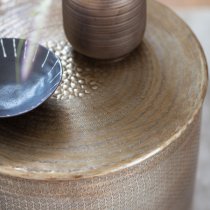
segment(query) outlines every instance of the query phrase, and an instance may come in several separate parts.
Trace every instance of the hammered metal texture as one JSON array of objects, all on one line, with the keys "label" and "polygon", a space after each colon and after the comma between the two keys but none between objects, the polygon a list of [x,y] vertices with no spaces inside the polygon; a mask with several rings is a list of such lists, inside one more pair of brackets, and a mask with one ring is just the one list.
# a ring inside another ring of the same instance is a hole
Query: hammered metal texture
[{"label": "hammered metal texture", "polygon": [[[92,70],[87,74],[92,76],[92,80],[99,81],[98,89],[83,97],[76,97],[66,100],[52,98],[40,108],[23,117],[10,120],[0,121],[0,209],[43,210],[50,209],[82,209],[157,210],[185,210],[190,209],[196,168],[200,125],[200,114],[207,87],[207,71],[205,58],[198,42],[190,30],[173,12],[156,2],[148,0],[148,20],[146,33],[143,43],[128,57],[121,62],[105,64],[86,58],[72,51],[71,55],[73,64],[79,68]],[[32,30],[29,21],[29,15],[37,1],[27,1],[23,0],[17,1],[15,7],[10,0],[11,6],[7,8],[2,3],[0,11],[2,15],[0,22],[0,32],[2,36],[21,36],[26,39]],[[52,40],[58,41],[65,40],[62,24],[61,2],[54,1],[50,19],[46,28],[41,29],[42,35],[41,42]],[[101,71],[105,72],[102,77]]]},{"label": "hammered metal texture", "polygon": [[166,210],[186,210],[190,209],[193,189],[194,185],[194,178],[197,160],[199,132],[199,114],[191,126],[190,125],[180,138],[159,155],[155,156],[149,160],[130,168],[126,168],[120,172],[113,173],[105,176],[72,181],[39,181],[23,179],[0,175],[0,201],[1,209],[29,210],[33,209],[38,210],[52,209],[59,210],[104,209],[108,210],[112,209],[119,210],[159,210],[157,209]]}]

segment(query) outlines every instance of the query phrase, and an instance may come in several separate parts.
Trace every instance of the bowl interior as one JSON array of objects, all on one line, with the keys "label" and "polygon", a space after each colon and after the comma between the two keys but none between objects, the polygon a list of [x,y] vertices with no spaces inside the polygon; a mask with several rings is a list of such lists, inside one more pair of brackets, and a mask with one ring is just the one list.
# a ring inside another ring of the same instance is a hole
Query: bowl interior
[{"label": "bowl interior", "polygon": [[0,39],[0,118],[9,117],[20,115],[27,112],[32,110],[42,104],[45,100],[51,96],[58,86],[61,80],[62,76],[62,70],[60,61],[52,52],[40,45],[35,44],[30,42],[26,40],[18,39]]}]

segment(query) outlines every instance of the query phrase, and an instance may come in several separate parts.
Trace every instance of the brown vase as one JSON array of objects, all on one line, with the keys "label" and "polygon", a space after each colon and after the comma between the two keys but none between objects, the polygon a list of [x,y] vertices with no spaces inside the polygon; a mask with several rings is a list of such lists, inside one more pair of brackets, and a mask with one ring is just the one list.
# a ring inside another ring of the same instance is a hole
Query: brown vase
[{"label": "brown vase", "polygon": [[75,50],[86,56],[98,59],[114,59],[123,57],[135,49],[140,43],[144,34],[146,23],[146,0],[128,0],[122,1],[110,0],[106,1],[92,0],[89,1],[85,0],[63,0],[63,15],[64,29],[67,37]]}]

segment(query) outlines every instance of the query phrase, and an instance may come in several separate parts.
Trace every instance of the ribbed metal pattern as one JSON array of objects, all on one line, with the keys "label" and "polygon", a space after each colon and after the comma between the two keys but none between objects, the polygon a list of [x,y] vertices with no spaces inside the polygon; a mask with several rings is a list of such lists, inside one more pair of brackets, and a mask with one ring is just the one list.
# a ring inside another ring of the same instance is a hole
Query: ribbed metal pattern
[{"label": "ribbed metal pattern", "polygon": [[[24,117],[0,121],[0,209],[7,210],[38,210],[55,209],[64,210],[89,209],[140,210],[186,210],[190,208],[193,191],[199,141],[200,115],[207,87],[207,71],[205,58],[198,42],[187,26],[173,13],[168,9],[152,0],[148,0],[148,19],[145,37],[141,45],[125,59],[121,62],[105,64],[84,57],[70,49],[71,71],[76,71],[70,81],[76,83],[82,75],[82,80],[88,80],[88,84],[95,81],[98,88],[82,97],[75,97],[63,100],[52,98],[40,108]],[[22,36],[26,38],[32,31],[29,20],[31,12],[37,1],[20,0],[16,5],[11,5],[7,10],[4,4],[0,6],[0,11],[3,15],[0,20],[0,32],[2,36]],[[47,26],[41,30],[41,41],[53,40],[57,42],[65,39],[62,26],[62,13],[60,1],[54,1],[49,22]],[[65,90],[61,88],[59,93],[65,95]],[[121,1],[115,1],[116,5]]]},{"label": "ribbed metal pattern", "polygon": [[63,12],[64,28],[68,39],[74,48],[79,52],[89,57],[100,59],[115,59],[127,55],[138,46],[142,39],[145,30],[146,20],[146,0],[137,0],[117,1],[113,0],[109,1],[97,1],[99,0],[85,1],[63,0]]}]

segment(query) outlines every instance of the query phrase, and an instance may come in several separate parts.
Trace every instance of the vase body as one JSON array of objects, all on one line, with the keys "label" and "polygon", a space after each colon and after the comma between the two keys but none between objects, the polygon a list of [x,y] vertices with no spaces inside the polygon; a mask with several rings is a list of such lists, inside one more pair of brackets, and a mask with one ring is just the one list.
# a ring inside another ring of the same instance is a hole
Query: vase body
[{"label": "vase body", "polygon": [[74,49],[82,54],[92,58],[107,60],[117,59],[128,54],[140,44],[144,34],[146,23],[146,0],[136,0],[114,1],[116,0],[105,1],[91,0],[93,1],[79,0],[63,0],[63,20],[64,28],[67,38],[74,48]]}]

